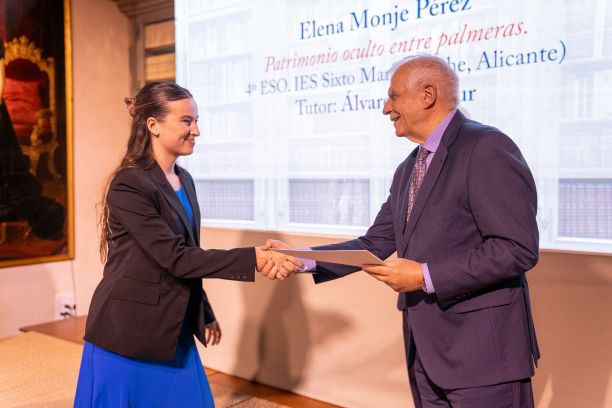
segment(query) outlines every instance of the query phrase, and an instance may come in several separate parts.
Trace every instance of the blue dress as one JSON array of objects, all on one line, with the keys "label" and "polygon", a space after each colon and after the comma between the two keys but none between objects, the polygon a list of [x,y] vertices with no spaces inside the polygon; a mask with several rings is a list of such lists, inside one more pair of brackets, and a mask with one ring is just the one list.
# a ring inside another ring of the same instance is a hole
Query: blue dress
[{"label": "blue dress", "polygon": [[[214,400],[196,347],[191,328],[186,318],[183,324],[175,357],[172,361],[164,362],[124,357],[85,341],[74,404],[74,408],[100,408],[104,407],[121,408],[163,408],[175,407],[186,408],[205,408],[214,407]],[[192,225],[193,221],[192,209],[182,187],[177,193]]]}]

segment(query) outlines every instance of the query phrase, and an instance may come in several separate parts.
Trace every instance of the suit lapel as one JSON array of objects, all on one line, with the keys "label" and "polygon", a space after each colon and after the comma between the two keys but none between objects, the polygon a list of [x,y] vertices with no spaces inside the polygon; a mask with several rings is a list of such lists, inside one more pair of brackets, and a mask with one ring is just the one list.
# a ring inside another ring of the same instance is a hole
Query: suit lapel
[{"label": "suit lapel", "polygon": [[447,152],[445,147],[440,144],[430,164],[422,183],[415,200],[411,215],[406,224],[404,232],[405,239],[404,242],[408,242],[424,208],[428,198],[437,180],[446,159]]},{"label": "suit lapel", "polygon": [[[444,133],[440,143],[428,168],[425,176],[417,195],[410,218],[406,223],[407,205],[407,198],[402,207],[405,226],[403,230],[404,238],[400,254],[401,257],[405,253],[412,234],[425,207],[430,194],[437,181],[447,157],[448,153],[448,147],[454,142],[459,130],[465,119],[461,112],[457,111]],[[409,181],[405,187],[406,192],[409,188]]]},{"label": "suit lapel", "polygon": [[[166,178],[163,172],[157,163],[150,169],[146,170],[146,172],[152,179],[155,185],[162,194],[166,200],[178,215],[188,232],[188,237],[194,245],[196,242],[192,227],[188,219],[184,209],[176,193]],[[184,183],[182,178],[180,183]]]}]

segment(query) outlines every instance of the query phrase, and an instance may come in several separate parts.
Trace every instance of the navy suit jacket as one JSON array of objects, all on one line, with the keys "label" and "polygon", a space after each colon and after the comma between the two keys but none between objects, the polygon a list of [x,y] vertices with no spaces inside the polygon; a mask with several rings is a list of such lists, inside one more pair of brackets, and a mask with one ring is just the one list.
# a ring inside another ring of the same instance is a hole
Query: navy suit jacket
[{"label": "navy suit jacket", "polygon": [[[406,222],[408,185],[417,152],[416,148],[396,170],[388,199],[382,206],[374,222],[365,235],[347,242],[319,247],[314,249],[368,249],[383,260],[397,251],[398,257],[427,263],[436,293],[428,295],[421,291],[399,294],[398,308],[406,313],[405,337],[408,365],[412,364],[415,345],[426,372],[438,386],[447,389],[474,387],[528,378],[534,374],[533,362],[540,358],[532,320],[525,272],[533,267],[538,259],[538,230],[536,222],[537,197],[533,177],[521,153],[512,140],[495,128],[467,119],[458,111],[452,119],[431,162],[415,202],[410,219]],[[355,272],[357,268],[318,262],[315,282],[320,283]]]},{"label": "navy suit jacket", "polygon": [[200,213],[193,179],[185,169],[175,167],[194,212],[195,230],[190,223],[183,207],[160,167],[155,163],[150,169],[131,168],[120,171],[111,182],[107,198],[111,231],[108,258],[104,268],[104,275],[93,295],[86,325],[85,340],[111,351],[128,357],[161,360],[170,360],[174,358],[183,320],[188,319],[194,334],[205,345],[204,325],[216,320],[202,286],[202,278],[217,278],[241,281],[254,281],[255,261],[255,248],[240,248],[228,250],[203,250],[200,246]]}]

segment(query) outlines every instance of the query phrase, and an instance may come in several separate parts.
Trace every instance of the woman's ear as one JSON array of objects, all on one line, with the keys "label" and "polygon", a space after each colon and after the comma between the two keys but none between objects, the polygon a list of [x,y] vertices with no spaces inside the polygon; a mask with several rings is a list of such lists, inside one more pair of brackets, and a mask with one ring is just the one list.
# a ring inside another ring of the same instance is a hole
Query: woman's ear
[{"label": "woman's ear", "polygon": [[155,136],[159,136],[159,132],[158,123],[156,119],[152,117],[148,117],[146,122],[148,131]]}]

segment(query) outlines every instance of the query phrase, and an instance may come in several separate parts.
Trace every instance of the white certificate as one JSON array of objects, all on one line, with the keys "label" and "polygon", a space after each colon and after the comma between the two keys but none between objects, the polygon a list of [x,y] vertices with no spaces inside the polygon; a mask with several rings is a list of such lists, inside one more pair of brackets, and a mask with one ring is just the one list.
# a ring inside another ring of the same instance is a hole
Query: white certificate
[{"label": "white certificate", "polygon": [[301,258],[324,262],[355,266],[361,267],[363,265],[381,265],[385,262],[367,250],[306,250],[284,249],[273,249],[274,251],[288,255]]}]

